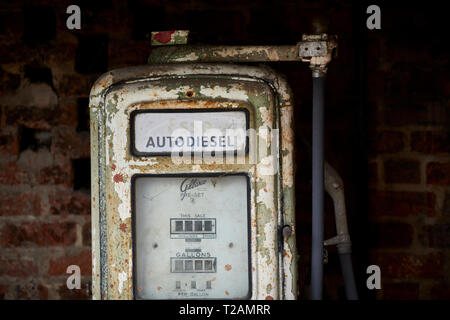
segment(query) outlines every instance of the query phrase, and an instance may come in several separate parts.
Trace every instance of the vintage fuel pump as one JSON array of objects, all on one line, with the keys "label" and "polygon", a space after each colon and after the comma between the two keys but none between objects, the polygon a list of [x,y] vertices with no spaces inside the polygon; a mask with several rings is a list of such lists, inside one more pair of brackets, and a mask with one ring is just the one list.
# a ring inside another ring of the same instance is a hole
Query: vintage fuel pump
[{"label": "vintage fuel pump", "polygon": [[184,45],[187,32],[153,33],[153,40],[164,39],[175,46],[160,47],[152,51],[147,65],[110,71],[99,78],[92,88],[90,96],[91,138],[93,285],[93,299],[297,299],[297,255],[295,239],[293,136],[293,101],[288,83],[270,68],[231,64],[227,62],[308,61],[316,75],[324,72],[336,46],[335,39],[325,35],[304,37],[301,43],[292,46],[222,47],[199,47]]}]

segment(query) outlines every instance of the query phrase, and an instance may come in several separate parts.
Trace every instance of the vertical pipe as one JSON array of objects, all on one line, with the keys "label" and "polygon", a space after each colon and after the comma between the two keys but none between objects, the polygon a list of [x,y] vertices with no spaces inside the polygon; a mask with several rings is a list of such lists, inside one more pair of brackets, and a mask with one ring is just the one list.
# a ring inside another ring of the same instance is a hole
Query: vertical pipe
[{"label": "vertical pipe", "polygon": [[313,108],[312,112],[313,116],[312,123],[312,246],[311,269],[311,300],[322,300],[323,280],[323,254],[324,232],[323,209],[324,211],[324,76],[313,71]]}]

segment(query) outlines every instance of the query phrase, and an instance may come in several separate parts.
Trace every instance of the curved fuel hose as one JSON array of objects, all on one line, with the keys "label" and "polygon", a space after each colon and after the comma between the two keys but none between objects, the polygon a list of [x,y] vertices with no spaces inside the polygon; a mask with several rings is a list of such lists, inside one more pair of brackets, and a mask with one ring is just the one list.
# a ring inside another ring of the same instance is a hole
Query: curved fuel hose
[{"label": "curved fuel hose", "polygon": [[347,299],[352,300],[357,300],[358,298],[351,257],[351,243],[348,231],[345,202],[344,187],[342,179],[334,168],[325,161],[324,169],[325,173],[325,189],[332,199],[334,206],[337,236],[324,242],[325,245],[331,245],[336,244],[338,251],[345,287]]},{"label": "curved fuel hose", "polygon": [[[337,236],[324,242],[325,245],[337,245],[339,258],[345,287],[346,296],[348,300],[358,300],[358,294],[355,282],[351,256],[351,243],[347,224],[345,200],[344,187],[343,180],[334,168],[326,161],[324,161],[324,184],[325,190],[330,196],[332,198],[334,207]],[[300,133],[301,140],[305,146],[308,153],[311,157],[311,146],[305,137]]]}]

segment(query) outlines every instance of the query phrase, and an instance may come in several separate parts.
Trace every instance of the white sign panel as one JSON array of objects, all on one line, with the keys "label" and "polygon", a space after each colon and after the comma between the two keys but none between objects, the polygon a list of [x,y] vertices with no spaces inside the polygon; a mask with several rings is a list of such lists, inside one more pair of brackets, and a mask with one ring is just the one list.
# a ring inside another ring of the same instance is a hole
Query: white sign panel
[{"label": "white sign panel", "polygon": [[137,155],[150,154],[167,154],[173,152],[240,152],[246,151],[247,116],[246,111],[200,111],[197,109],[178,111],[173,110],[165,111],[144,111],[135,113],[132,119],[132,136],[133,150]]},{"label": "white sign panel", "polygon": [[159,176],[138,176],[134,178],[135,196],[134,202],[135,246],[135,293],[137,299],[246,299],[250,298],[249,213],[248,177],[244,174],[220,176],[173,176],[169,175]]}]

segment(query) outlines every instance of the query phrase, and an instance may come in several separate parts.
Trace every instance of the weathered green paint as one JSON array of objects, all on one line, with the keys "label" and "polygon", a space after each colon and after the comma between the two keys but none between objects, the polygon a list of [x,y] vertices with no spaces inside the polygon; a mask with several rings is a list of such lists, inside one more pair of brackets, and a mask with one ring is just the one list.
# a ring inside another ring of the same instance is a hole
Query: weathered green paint
[{"label": "weathered green paint", "polygon": [[298,52],[297,45],[289,46],[225,46],[185,45],[187,46],[160,47],[153,50],[149,56],[148,63],[163,63],[186,62],[254,62],[277,61],[301,61]]},{"label": "weathered green paint", "polygon": [[[188,39],[189,31],[185,30],[174,30],[170,31],[162,31],[152,32],[151,35],[151,45],[153,46],[176,45],[183,45],[187,44]],[[164,39],[164,42],[161,42],[162,39]]]}]

